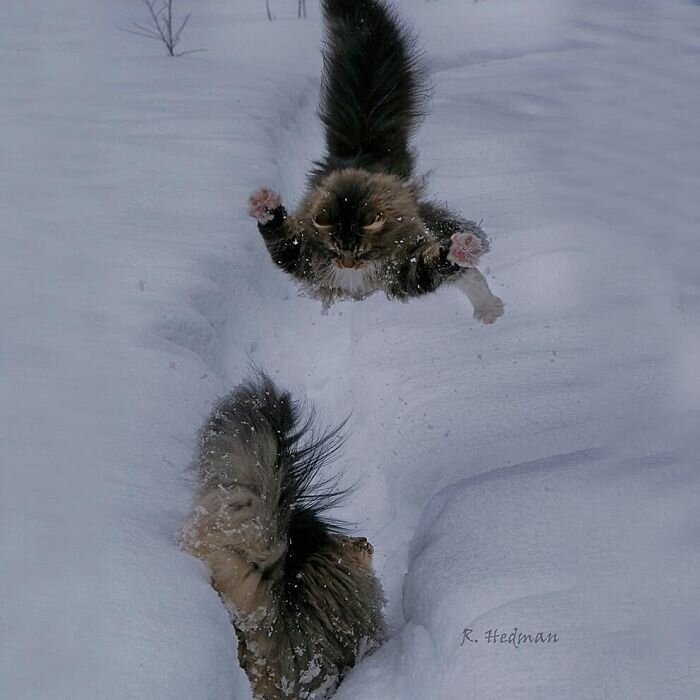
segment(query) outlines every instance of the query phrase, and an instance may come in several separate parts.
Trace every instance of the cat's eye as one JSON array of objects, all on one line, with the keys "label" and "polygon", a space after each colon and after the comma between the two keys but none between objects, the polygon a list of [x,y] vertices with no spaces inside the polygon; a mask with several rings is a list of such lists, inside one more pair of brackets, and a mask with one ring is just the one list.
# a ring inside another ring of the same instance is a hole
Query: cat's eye
[{"label": "cat's eye", "polygon": [[368,234],[376,233],[382,229],[386,223],[386,219],[380,214],[378,214],[372,223],[363,226],[363,231]]},{"label": "cat's eye", "polygon": [[329,232],[333,227],[329,217],[326,211],[322,210],[312,217],[312,223],[316,229],[322,232]]}]

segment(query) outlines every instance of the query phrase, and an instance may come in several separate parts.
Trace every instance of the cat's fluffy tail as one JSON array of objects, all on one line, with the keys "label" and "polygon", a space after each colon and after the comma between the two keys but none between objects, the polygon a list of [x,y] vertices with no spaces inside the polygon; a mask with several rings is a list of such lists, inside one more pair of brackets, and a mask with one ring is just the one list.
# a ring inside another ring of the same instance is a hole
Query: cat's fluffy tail
[{"label": "cat's fluffy tail", "polygon": [[387,171],[405,179],[412,175],[413,161],[409,146],[410,137],[424,111],[428,90],[421,70],[414,37],[395,12],[379,0],[321,0],[327,30],[324,54],[324,72],[320,114],[325,130],[329,158],[324,167],[357,167]]},{"label": "cat's fluffy tail", "polygon": [[383,635],[381,586],[371,570],[372,549],[365,539],[342,535],[342,528],[326,517],[326,511],[341,498],[335,478],[319,479],[319,469],[332,458],[342,443],[341,427],[322,432],[314,427],[314,416],[286,392],[280,391],[266,375],[261,374],[235,390],[216,407],[204,429],[199,458],[201,484],[192,514],[183,532],[186,551],[207,562],[213,584],[230,611],[237,631],[239,660],[252,682],[255,697],[274,700],[290,697],[325,697],[363,653],[377,644]]},{"label": "cat's fluffy tail", "polygon": [[[300,549],[308,549],[308,543],[321,541],[338,532],[339,527],[323,517],[324,512],[335,505],[342,495],[336,488],[335,479],[318,480],[318,471],[342,445],[341,427],[320,433],[313,428],[313,412],[303,419],[303,407],[286,392],[279,390],[267,375],[260,373],[254,379],[242,385],[218,404],[205,427],[201,439],[200,464],[201,489],[191,528],[186,532],[188,549],[209,562],[221,551],[223,559],[233,552],[250,565],[257,576],[271,582],[283,576],[288,560],[300,558]],[[244,600],[235,595],[240,613],[250,612]],[[305,541],[296,535],[303,526]],[[255,596],[251,593],[250,604],[255,607]]]}]

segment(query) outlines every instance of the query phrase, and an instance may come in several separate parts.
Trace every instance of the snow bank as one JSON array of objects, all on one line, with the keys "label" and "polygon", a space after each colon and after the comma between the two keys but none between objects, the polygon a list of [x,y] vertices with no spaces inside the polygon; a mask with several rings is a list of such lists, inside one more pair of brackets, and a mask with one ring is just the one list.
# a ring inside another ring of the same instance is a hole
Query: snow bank
[{"label": "snow bank", "polygon": [[411,546],[409,569],[402,596],[407,626],[347,681],[338,697],[386,698],[423,697],[525,698],[694,697],[700,666],[694,653],[700,621],[696,613],[696,563],[690,563],[698,544],[690,539],[699,493],[694,462],[673,452],[659,452],[659,443],[638,436],[639,445],[625,455],[611,455],[601,450],[581,451],[494,470],[463,480],[438,493],[426,507]]}]

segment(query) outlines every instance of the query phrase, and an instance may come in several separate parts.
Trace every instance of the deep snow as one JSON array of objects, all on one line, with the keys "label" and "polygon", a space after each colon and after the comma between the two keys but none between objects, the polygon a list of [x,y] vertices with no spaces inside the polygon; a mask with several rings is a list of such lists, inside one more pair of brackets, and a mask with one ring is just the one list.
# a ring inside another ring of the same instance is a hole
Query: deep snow
[{"label": "deep snow", "polygon": [[[354,670],[338,692],[340,698],[696,698],[700,693],[698,450],[700,315],[700,139],[697,134],[700,7],[680,0],[482,0],[408,0],[400,5],[419,30],[435,84],[433,110],[417,137],[421,169],[432,170],[431,189],[485,227],[494,240],[488,259],[492,289],[506,301],[506,315],[490,328],[476,325],[460,292],[447,289],[406,305],[379,299],[335,305],[327,316],[271,264],[244,206],[248,192],[261,185],[274,186],[291,203],[302,189],[305,168],[322,147],[315,115],[320,65],[318,9],[309,2],[309,20],[295,20],[295,3],[272,2],[278,21],[267,23],[259,1],[197,2],[182,47],[208,50],[175,60],[162,56],[158,45],[116,30],[142,17],[139,3],[66,0],[56,7],[14,3],[0,23],[1,282],[0,407],[0,698],[249,698],[227,617],[199,564],[179,551],[176,538],[194,486],[189,466],[199,426],[214,399],[240,380],[251,360],[316,401],[330,423],[352,413],[350,438],[340,467],[357,489],[343,511],[372,542],[389,601],[390,642]],[[555,645],[487,644],[484,632],[556,632]],[[462,644],[467,627],[481,640]]]}]

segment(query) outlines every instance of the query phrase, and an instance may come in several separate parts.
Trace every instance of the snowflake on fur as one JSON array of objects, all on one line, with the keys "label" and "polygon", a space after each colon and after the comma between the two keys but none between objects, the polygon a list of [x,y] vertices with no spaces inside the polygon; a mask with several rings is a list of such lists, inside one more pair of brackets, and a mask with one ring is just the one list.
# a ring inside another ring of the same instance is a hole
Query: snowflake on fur
[{"label": "snowflake on fur", "polygon": [[249,206],[248,211],[249,215],[262,224],[269,223],[274,217],[274,210],[281,205],[281,197],[275,192],[267,188],[262,188],[251,195],[248,202]]},{"label": "snowflake on fur", "polygon": [[483,242],[477,236],[467,233],[454,233],[451,238],[451,242],[447,258],[451,262],[461,267],[475,267],[480,257],[485,251]]}]

